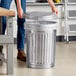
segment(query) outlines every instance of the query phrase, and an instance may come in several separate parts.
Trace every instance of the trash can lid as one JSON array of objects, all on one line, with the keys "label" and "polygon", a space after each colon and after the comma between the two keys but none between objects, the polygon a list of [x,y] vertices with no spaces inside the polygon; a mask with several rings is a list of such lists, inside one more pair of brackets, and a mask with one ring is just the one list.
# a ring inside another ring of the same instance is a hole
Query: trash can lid
[{"label": "trash can lid", "polygon": [[53,15],[44,16],[38,19],[39,20],[50,21],[54,21],[58,22],[58,18],[55,14],[51,14]]},{"label": "trash can lid", "polygon": [[50,30],[58,28],[57,27],[57,22],[53,21],[36,21],[38,22],[34,21],[32,22],[26,22],[25,26],[27,30],[29,28],[37,30],[45,30],[43,29],[48,30],[46,29]]},{"label": "trash can lid", "polygon": [[24,14],[24,17],[27,19],[32,20],[30,19],[35,20],[40,20],[38,19],[42,20],[39,18],[42,18],[46,16],[52,16],[52,19],[57,18],[55,13],[49,12],[51,13],[47,12],[40,12],[34,11],[36,12],[29,12]]}]

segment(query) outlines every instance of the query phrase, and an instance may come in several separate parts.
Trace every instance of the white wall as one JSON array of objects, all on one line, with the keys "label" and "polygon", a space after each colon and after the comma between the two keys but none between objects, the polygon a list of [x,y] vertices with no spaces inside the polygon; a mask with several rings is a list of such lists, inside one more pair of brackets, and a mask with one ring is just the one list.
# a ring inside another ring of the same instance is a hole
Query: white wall
[{"label": "white wall", "polygon": [[15,0],[13,0],[11,4],[10,10],[16,11],[15,12],[16,15],[13,19],[13,37],[16,38],[17,36],[17,14],[16,7],[14,1]]}]

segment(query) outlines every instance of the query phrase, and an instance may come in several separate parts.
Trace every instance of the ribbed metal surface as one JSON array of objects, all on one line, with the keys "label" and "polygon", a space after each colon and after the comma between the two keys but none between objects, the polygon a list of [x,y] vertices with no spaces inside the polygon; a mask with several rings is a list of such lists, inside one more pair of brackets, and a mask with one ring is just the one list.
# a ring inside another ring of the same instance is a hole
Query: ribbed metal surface
[{"label": "ribbed metal surface", "polygon": [[53,47],[54,48],[52,44],[54,43],[51,43],[55,40],[51,37],[53,37],[53,31],[48,32],[44,32],[36,31],[32,33],[29,31],[27,33],[27,59],[28,57],[27,62],[28,66],[31,67],[34,65],[35,69],[37,67],[38,68],[42,68],[44,65],[44,69],[45,68],[48,68],[46,67],[45,66],[47,66],[51,67],[53,59],[52,60],[53,56],[52,58],[53,51]]}]

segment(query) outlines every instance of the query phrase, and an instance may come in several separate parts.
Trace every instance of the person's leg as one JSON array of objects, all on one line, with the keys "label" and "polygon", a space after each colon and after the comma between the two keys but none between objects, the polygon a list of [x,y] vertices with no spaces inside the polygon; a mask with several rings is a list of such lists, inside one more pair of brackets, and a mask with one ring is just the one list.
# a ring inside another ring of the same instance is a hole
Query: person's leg
[{"label": "person's leg", "polygon": [[[18,27],[17,36],[17,45],[18,53],[17,58],[23,61],[26,61],[26,57],[24,52],[24,48],[25,36],[25,30],[24,26],[25,20],[24,18],[20,19],[22,18],[17,17],[17,23]],[[21,4],[23,11],[24,12],[25,12],[26,2],[25,4],[26,1],[25,0],[21,0]],[[17,0],[15,0],[15,1],[16,1]]]},{"label": "person's leg", "polygon": [[[10,8],[10,5],[12,0],[1,0],[1,6],[0,7],[8,9]],[[6,24],[6,17],[2,17],[2,34],[5,34]]]}]

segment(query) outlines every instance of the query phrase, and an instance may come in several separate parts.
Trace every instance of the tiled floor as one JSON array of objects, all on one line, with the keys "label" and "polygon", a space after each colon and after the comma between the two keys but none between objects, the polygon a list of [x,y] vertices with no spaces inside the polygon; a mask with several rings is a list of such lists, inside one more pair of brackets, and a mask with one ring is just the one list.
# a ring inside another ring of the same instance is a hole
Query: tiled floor
[{"label": "tiled floor", "polygon": [[[27,68],[25,62],[24,63],[20,61],[16,60],[16,53],[17,55],[16,45],[14,45],[14,72],[13,76],[76,76],[76,42],[71,42],[68,44],[67,44],[63,42],[57,42],[56,51],[56,56],[55,67],[50,69],[33,69]],[[0,76],[7,76],[6,73],[6,64],[5,63],[1,66],[0,67]],[[5,53],[6,49],[4,46],[4,51]],[[12,76],[11,74],[10,76]]]}]

